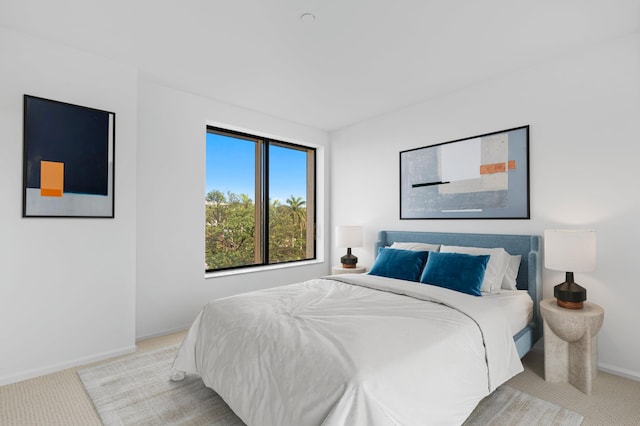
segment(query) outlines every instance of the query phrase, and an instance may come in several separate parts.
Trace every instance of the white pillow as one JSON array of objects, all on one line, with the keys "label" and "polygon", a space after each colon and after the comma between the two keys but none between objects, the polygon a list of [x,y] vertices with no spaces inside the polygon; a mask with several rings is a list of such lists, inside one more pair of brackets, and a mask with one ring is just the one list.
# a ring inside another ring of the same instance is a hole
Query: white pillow
[{"label": "white pillow", "polygon": [[400,249],[418,251],[432,251],[436,252],[440,250],[440,245],[436,244],[432,244],[416,242],[394,242],[389,248]]},{"label": "white pillow", "polygon": [[517,290],[516,281],[521,260],[521,255],[510,255],[507,268],[504,275],[501,288],[508,290]]},{"label": "white pillow", "polygon": [[474,255],[491,255],[485,273],[481,289],[482,292],[498,292],[501,290],[503,278],[509,263],[510,255],[502,248],[488,248],[474,247],[452,246],[441,245],[440,252],[453,252]]}]

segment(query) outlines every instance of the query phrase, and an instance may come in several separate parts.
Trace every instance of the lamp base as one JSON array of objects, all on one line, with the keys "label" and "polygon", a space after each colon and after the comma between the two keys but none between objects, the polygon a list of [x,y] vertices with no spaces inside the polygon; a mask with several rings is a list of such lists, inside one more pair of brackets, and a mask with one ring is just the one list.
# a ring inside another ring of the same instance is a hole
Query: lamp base
[{"label": "lamp base", "polygon": [[559,299],[557,299],[557,305],[563,308],[568,309],[583,309],[583,302],[573,302],[563,301]]},{"label": "lamp base", "polygon": [[351,253],[351,248],[347,248],[347,254],[341,257],[341,263],[343,268],[356,268],[357,263],[358,259],[356,256]]},{"label": "lamp base", "polygon": [[558,306],[568,309],[583,309],[583,302],[586,301],[586,289],[574,282],[573,272],[566,272],[566,281],[554,287],[554,297],[556,297]]}]

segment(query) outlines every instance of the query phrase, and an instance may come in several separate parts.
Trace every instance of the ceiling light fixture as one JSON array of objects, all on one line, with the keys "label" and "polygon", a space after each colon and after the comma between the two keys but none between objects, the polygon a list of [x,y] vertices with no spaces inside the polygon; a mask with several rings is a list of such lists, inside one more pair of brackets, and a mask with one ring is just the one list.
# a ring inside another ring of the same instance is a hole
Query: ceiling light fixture
[{"label": "ceiling light fixture", "polygon": [[310,13],[304,13],[300,15],[300,20],[303,22],[311,22],[315,21],[316,18],[314,14]]}]

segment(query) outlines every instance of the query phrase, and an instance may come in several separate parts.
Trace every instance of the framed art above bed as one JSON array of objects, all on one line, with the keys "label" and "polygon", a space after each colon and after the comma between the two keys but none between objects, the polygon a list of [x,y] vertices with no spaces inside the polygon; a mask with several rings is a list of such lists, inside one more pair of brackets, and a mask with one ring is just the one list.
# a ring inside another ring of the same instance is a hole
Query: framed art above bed
[{"label": "framed art above bed", "polygon": [[516,128],[509,129],[413,149],[400,152],[400,219],[530,219],[529,196],[529,125]]}]

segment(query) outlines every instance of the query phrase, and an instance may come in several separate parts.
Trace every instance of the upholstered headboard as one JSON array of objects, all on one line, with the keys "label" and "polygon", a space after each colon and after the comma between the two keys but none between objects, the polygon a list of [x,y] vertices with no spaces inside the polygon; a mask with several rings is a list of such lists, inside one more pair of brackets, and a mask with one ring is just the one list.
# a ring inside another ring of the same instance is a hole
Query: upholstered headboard
[{"label": "upholstered headboard", "polygon": [[[542,297],[542,288],[541,273],[542,269],[540,249],[541,237],[537,235],[517,235],[425,232],[409,231],[380,231],[374,253],[378,253],[378,248],[389,246],[395,242],[416,242],[462,246],[467,246],[491,248],[503,247],[510,255],[522,255],[519,272],[516,281],[518,289],[527,290],[534,302],[533,321],[522,348],[518,346],[519,352],[524,351],[524,346],[532,346],[542,335],[542,325],[539,313],[539,302]],[[516,335],[516,342],[518,345],[518,339],[524,337]]]}]

